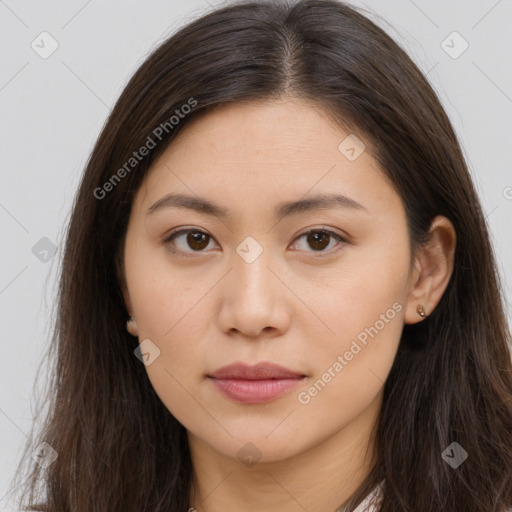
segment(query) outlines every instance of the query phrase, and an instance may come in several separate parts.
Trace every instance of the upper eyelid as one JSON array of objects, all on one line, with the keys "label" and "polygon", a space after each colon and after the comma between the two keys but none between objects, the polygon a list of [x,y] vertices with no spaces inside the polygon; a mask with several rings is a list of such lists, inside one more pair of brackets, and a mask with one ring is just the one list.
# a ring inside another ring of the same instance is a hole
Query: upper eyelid
[{"label": "upper eyelid", "polygon": [[[172,236],[186,232],[197,232],[205,234],[209,236],[214,239],[216,238],[207,231],[202,228],[198,228],[193,226],[185,226],[181,227],[178,227],[171,230],[164,235],[163,234],[162,240],[165,240]],[[315,226],[307,228],[303,231],[297,234],[295,238],[307,234],[312,231],[324,231],[329,232],[342,238],[347,239],[351,237],[347,234],[343,233],[339,233],[335,228],[319,225],[318,227]]]}]

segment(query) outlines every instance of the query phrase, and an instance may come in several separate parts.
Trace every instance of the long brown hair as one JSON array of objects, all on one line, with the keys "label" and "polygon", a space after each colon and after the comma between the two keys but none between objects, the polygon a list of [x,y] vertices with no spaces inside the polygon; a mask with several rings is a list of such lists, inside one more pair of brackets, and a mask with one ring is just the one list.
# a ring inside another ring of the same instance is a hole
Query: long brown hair
[{"label": "long brown hair", "polygon": [[[23,496],[34,510],[53,512],[186,512],[192,471],[185,429],[169,412],[154,392],[144,367],[134,353],[139,341],[126,332],[127,313],[120,290],[122,246],[133,198],[153,162],[189,122],[227,103],[276,99],[286,94],[312,102],[344,127],[364,137],[373,156],[399,194],[406,209],[411,246],[416,248],[426,241],[431,220],[438,214],[448,217],[458,232],[453,274],[439,305],[425,321],[404,327],[397,355],[386,383],[376,439],[378,461],[366,480],[340,509],[349,512],[383,479],[385,483],[381,512],[498,512],[512,506],[512,366],[509,346],[510,336],[503,306],[503,294],[485,219],[455,132],[432,87],[404,50],[360,11],[336,0],[243,1],[211,12],[190,23],[161,44],[136,71],[116,103],[96,143],[80,183],[67,230],[54,331],[48,355],[53,366],[47,396],[48,410],[36,435],[32,432],[18,469],[28,466]],[[59,454],[45,470],[28,455],[43,441]],[[455,469],[446,463],[441,453],[455,441],[469,454],[467,460]]]}]

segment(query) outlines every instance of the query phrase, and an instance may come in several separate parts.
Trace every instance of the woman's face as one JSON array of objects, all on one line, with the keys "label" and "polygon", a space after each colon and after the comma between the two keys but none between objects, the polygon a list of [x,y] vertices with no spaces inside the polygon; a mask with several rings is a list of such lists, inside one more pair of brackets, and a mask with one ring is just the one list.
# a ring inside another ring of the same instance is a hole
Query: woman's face
[{"label": "woman's face", "polygon": [[[397,351],[411,285],[409,241],[405,214],[401,199],[389,185],[368,151],[327,119],[318,108],[297,100],[230,105],[190,123],[156,162],[135,198],[129,222],[124,252],[127,308],[135,319],[132,329],[139,337],[149,379],[164,405],[186,428],[192,438],[226,457],[251,456],[263,462],[281,460],[314,447],[355,424],[359,430],[372,426],[380,406],[382,390]],[[292,374],[260,373],[252,382],[243,375],[228,374],[211,377],[221,368],[234,363],[252,364],[270,362],[290,370]],[[202,200],[214,205],[219,211],[199,206]],[[172,230],[185,230],[169,239]]]}]

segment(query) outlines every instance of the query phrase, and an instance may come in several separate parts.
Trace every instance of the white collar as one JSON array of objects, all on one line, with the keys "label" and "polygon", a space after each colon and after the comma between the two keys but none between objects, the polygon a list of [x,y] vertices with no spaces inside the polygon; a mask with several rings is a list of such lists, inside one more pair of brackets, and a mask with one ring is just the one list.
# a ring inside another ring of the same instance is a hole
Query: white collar
[{"label": "white collar", "polygon": [[358,506],[353,512],[378,512],[378,506],[382,498],[382,489],[385,481],[383,481],[375,487],[371,492]]}]

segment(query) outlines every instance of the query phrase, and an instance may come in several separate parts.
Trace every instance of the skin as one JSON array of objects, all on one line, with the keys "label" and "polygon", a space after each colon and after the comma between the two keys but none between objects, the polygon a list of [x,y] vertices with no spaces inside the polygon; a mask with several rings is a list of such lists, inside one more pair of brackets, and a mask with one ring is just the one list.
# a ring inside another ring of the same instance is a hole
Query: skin
[{"label": "skin", "polygon": [[[327,119],[320,109],[302,100],[288,98],[277,101],[236,104],[224,107],[190,123],[154,164],[134,199],[124,249],[123,290],[127,311],[136,320],[128,323],[128,330],[141,341],[149,339],[161,352],[146,368],[151,384],[166,407],[187,429],[195,476],[189,504],[200,512],[257,512],[333,511],[359,486],[375,462],[373,437],[382,400],[383,386],[393,364],[404,323],[423,321],[416,308],[421,303],[428,316],[440,301],[452,271],[456,237],[452,224],[441,215],[433,219],[429,244],[417,251],[412,266],[405,212],[400,197],[388,183],[368,149],[352,162],[337,147],[348,134]],[[228,399],[216,389],[205,375],[236,361],[250,363],[270,360],[308,376],[289,393],[265,404],[241,404]],[[373,326],[390,308],[395,316],[306,404],[298,400],[299,393],[309,390],[366,327]],[[366,210],[339,207],[296,214],[278,221],[273,214],[275,205],[323,192],[344,194],[362,204]],[[231,211],[226,219],[181,208],[164,208],[146,216],[146,210],[169,192],[204,197]],[[167,244],[162,240],[176,226],[210,234],[198,251],[183,234]],[[254,238],[264,252],[250,264],[235,251],[248,235]],[[331,235],[320,245],[303,235],[308,228],[331,229],[350,243],[339,242]],[[261,458],[250,468],[237,454],[241,451]],[[170,246],[182,253],[172,254]]]}]

